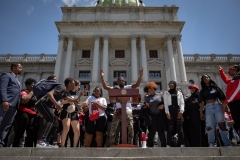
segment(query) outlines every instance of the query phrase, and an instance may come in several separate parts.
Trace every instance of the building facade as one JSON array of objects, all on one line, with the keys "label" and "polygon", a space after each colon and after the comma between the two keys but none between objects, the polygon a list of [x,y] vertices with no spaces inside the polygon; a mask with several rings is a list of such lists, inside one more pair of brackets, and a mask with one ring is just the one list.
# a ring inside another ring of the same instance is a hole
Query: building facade
[{"label": "building facade", "polygon": [[[87,87],[90,94],[96,86],[101,86],[100,73],[100,68],[104,69],[106,82],[111,86],[115,84],[119,76],[124,77],[128,85],[136,82],[138,78],[140,67],[144,68],[142,83],[139,88],[141,93],[143,93],[143,86],[149,81],[155,81],[158,86],[158,90],[166,90],[168,86],[168,82],[172,80],[177,81],[178,87],[182,88],[183,92],[187,95],[188,91],[189,80],[194,82],[199,85],[202,74],[209,74],[224,91],[225,86],[218,74],[218,64],[226,68],[235,63],[240,61],[240,55],[234,55],[230,54],[222,55],[211,54],[205,55],[203,54],[183,55],[181,43],[181,32],[185,22],[178,20],[177,13],[179,8],[175,6],[151,7],[147,7],[137,1],[134,2],[125,0],[122,4],[115,1],[109,1],[100,1],[95,7],[88,7],[66,6],[62,7],[62,20],[55,22],[57,28],[59,32],[59,43],[57,55],[44,55],[46,54],[36,55],[27,54],[21,55],[14,55],[10,54],[4,55],[0,55],[0,72],[9,71],[11,62],[19,61],[23,64],[24,70],[20,79],[22,84],[26,78],[31,77],[37,80],[43,79],[52,74],[56,75],[60,83],[66,78],[71,77],[80,80],[83,86]],[[106,90],[103,94],[107,97]]]}]

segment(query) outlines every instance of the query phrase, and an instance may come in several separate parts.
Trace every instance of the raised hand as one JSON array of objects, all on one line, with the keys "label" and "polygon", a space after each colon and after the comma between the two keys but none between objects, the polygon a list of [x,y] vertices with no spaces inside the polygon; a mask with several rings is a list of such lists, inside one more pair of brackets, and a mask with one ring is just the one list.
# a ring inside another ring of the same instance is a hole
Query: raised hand
[{"label": "raised hand", "polygon": [[104,76],[104,72],[102,68],[100,71],[100,74],[103,78]]},{"label": "raised hand", "polygon": [[218,69],[221,70],[223,69],[222,66],[219,65]]},{"label": "raised hand", "polygon": [[143,67],[141,67],[140,71],[139,74],[140,72],[139,76],[142,77],[143,75]]}]

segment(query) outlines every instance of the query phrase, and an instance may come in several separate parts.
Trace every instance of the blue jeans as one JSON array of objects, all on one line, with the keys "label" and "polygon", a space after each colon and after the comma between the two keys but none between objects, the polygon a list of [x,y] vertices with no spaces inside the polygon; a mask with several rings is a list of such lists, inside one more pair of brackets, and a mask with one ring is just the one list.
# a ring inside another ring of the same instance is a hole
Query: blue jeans
[{"label": "blue jeans", "polygon": [[[215,142],[215,131],[218,123],[223,122],[225,123],[224,115],[221,104],[218,102],[214,102],[212,103],[206,104],[205,109],[206,122],[206,126],[208,138],[208,144],[214,144]],[[222,131],[219,126],[219,130],[221,137],[222,141],[224,142],[224,146],[231,146],[231,141],[229,139],[229,132],[227,131]]]}]

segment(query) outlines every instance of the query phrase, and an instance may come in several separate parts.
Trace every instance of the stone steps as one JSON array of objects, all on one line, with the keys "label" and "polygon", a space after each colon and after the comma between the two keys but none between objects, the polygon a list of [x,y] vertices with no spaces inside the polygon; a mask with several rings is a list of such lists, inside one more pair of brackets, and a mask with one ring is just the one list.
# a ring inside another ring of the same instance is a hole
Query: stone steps
[{"label": "stone steps", "polygon": [[74,160],[79,159],[84,160],[82,159],[93,160],[99,159],[116,160],[140,160],[144,159],[159,160],[159,159],[164,160],[191,160],[189,159],[198,160],[240,160],[240,147],[231,147],[209,148],[193,148],[189,147],[181,148],[176,147],[170,148],[160,148],[156,147],[154,148],[145,148],[147,149],[139,148],[55,148],[0,148],[0,160],[26,160],[30,159],[32,160],[49,159],[54,160],[67,159]]}]

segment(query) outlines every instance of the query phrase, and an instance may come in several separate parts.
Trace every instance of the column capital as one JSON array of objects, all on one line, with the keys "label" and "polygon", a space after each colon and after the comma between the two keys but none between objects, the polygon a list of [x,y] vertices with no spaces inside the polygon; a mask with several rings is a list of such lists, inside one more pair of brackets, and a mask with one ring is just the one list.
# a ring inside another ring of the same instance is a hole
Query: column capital
[{"label": "column capital", "polygon": [[95,41],[100,39],[101,36],[100,35],[96,35],[94,36],[95,40]]},{"label": "column capital", "polygon": [[172,40],[173,36],[172,35],[169,35],[165,36],[165,38],[168,42],[168,40]]},{"label": "column capital", "polygon": [[139,36],[137,35],[131,35],[131,40],[137,40],[135,39]]},{"label": "column capital", "polygon": [[146,35],[140,35],[140,39],[142,40],[145,40]]},{"label": "column capital", "polygon": [[[109,35],[103,35],[102,38],[103,36],[103,40],[108,40],[109,39]],[[95,36],[95,38],[96,38],[96,37]]]},{"label": "column capital", "polygon": [[68,37],[67,35],[68,40],[72,40],[71,41],[75,38],[74,37],[73,35],[69,35]]},{"label": "column capital", "polygon": [[58,40],[60,41],[64,40],[65,36],[62,35],[58,35]]},{"label": "column capital", "polygon": [[181,42],[182,35],[176,35],[175,37],[176,41],[180,41]]}]

